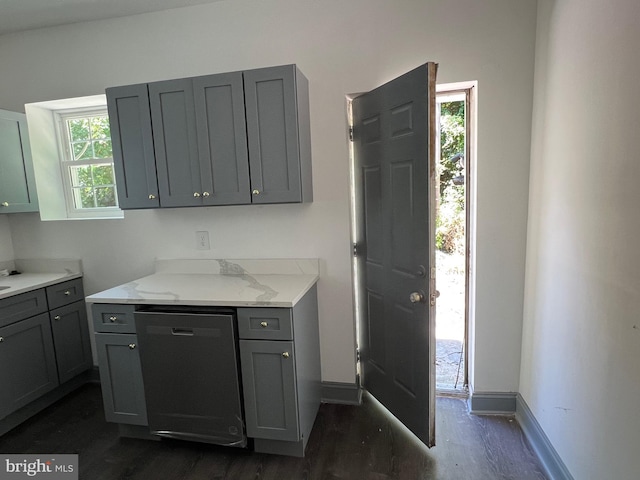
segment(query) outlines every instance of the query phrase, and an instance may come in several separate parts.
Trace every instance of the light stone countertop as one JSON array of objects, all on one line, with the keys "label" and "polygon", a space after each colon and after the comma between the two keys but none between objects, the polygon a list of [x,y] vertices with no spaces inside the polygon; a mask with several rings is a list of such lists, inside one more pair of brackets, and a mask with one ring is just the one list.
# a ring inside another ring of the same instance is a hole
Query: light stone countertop
[{"label": "light stone countertop", "polygon": [[77,260],[57,260],[39,259],[33,260],[29,260],[16,260],[11,263],[11,269],[15,268],[23,273],[18,275],[0,276],[0,287],[10,287],[5,289],[0,289],[0,299],[6,298],[42,288],[69,280],[82,277],[81,261]]},{"label": "light stone countertop", "polygon": [[86,297],[87,303],[140,304],[166,304],[200,306],[222,306],[237,307],[248,306],[293,307],[318,280],[318,259],[284,259],[260,260],[157,260],[156,265],[156,273],[109,289]]}]

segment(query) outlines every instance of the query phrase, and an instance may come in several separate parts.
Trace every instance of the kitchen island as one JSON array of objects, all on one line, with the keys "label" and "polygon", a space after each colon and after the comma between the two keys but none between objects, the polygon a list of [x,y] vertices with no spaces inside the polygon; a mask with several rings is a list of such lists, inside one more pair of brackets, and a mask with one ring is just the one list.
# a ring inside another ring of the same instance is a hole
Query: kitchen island
[{"label": "kitchen island", "polygon": [[[320,403],[320,362],[317,303],[318,259],[194,260],[157,260],[155,274],[88,296],[85,301],[91,303],[106,419],[119,424],[121,435],[148,438],[169,437],[235,446],[252,446],[258,452],[302,456]],[[219,353],[230,348],[225,361]],[[209,432],[203,425],[211,424]]]}]

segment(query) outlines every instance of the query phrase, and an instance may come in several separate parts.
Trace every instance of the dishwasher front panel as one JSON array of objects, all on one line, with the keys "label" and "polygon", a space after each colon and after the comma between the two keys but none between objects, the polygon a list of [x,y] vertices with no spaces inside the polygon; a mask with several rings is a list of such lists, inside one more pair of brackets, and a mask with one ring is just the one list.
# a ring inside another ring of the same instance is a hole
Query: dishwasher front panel
[{"label": "dishwasher front panel", "polygon": [[135,312],[135,316],[147,407],[149,427],[153,435],[232,446],[244,447],[247,443],[242,411],[238,362],[236,324],[234,313],[187,313],[152,311]]}]

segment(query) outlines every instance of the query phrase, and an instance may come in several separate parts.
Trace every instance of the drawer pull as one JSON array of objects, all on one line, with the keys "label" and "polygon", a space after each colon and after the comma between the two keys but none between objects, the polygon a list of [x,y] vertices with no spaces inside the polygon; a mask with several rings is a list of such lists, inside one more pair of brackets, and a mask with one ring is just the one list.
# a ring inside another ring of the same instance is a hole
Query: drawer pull
[{"label": "drawer pull", "polygon": [[71,292],[68,290],[64,292],[64,295],[67,296],[71,295]]},{"label": "drawer pull", "polygon": [[61,319],[60,315],[56,315],[54,318],[54,320],[59,321]]},{"label": "drawer pull", "polygon": [[2,337],[0,337],[0,343],[4,342],[4,338]]},{"label": "drawer pull", "polygon": [[287,358],[291,357],[290,356],[290,353],[286,351],[282,353],[282,357]]},{"label": "drawer pull", "polygon": [[264,321],[263,320],[260,324],[261,327],[266,328],[268,326],[268,322]]},{"label": "drawer pull", "polygon": [[136,348],[136,344],[134,343],[132,343],[128,345],[129,349],[132,350]]},{"label": "drawer pull", "polygon": [[116,322],[117,320],[117,316],[110,316],[109,319],[112,322]]}]

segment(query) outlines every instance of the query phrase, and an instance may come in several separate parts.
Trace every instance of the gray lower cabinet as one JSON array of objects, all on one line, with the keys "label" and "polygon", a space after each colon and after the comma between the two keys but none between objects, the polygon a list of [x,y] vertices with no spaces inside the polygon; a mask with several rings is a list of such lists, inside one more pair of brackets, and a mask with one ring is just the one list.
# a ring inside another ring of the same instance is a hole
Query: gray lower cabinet
[{"label": "gray lower cabinet", "polygon": [[96,333],[95,335],[106,421],[123,424],[147,426],[147,417],[143,382],[140,359],[137,347],[137,335],[131,334]]},{"label": "gray lower cabinet", "polygon": [[228,205],[258,203],[295,203],[312,201],[311,162],[309,120],[308,81],[293,64],[241,72],[236,72],[110,88],[106,90],[111,127],[118,195],[121,208],[141,208]]},{"label": "gray lower cabinet", "polygon": [[0,214],[7,213],[34,212],[38,210],[38,202],[26,118],[24,114],[0,110]]},{"label": "gray lower cabinet", "polygon": [[146,426],[148,424],[143,379],[134,319],[135,306],[130,305],[92,304],[92,314],[101,384],[106,420],[120,424]]},{"label": "gray lower cabinet", "polygon": [[64,383],[92,367],[93,363],[90,344],[85,301],[79,301],[50,311],[52,333],[55,346],[55,353],[58,370],[59,382]]},{"label": "gray lower cabinet", "polygon": [[48,313],[44,313],[0,328],[0,395],[0,418],[4,418],[9,414],[30,403],[58,386],[58,379],[54,347]]},{"label": "gray lower cabinet", "polygon": [[315,285],[293,308],[238,308],[238,328],[247,435],[254,439],[254,448],[258,452],[303,456],[320,403],[321,385],[317,298]]},{"label": "gray lower cabinet", "polygon": [[0,419],[38,399],[48,392],[69,381],[92,367],[92,362],[85,304],[83,298],[82,279],[78,278],[0,300]]},{"label": "gray lower cabinet", "polygon": [[247,432],[248,437],[290,441],[299,441],[300,437],[295,370],[295,354],[292,342],[249,340],[240,340],[240,346]]}]

